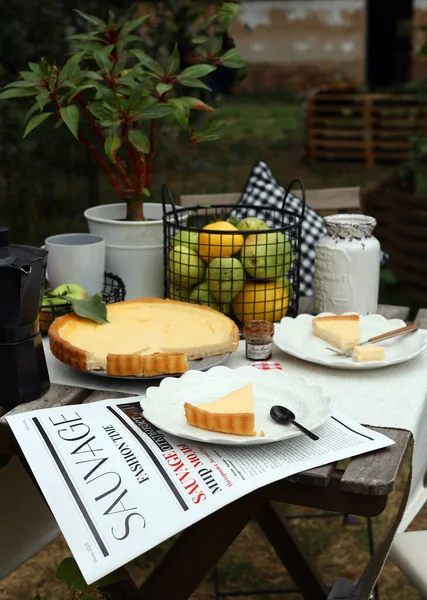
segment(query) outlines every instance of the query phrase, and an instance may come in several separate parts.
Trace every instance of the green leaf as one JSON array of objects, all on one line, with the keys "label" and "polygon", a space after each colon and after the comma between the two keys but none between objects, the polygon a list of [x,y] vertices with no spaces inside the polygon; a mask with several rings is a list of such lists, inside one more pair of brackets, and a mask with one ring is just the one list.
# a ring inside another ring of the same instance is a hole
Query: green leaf
[{"label": "green leaf", "polygon": [[77,48],[83,50],[89,55],[93,56],[93,52],[98,49],[102,50],[105,46],[101,43],[96,41],[91,41],[89,42],[77,42],[73,45]]},{"label": "green leaf", "polygon": [[31,90],[24,88],[10,88],[0,93],[0,99],[6,99],[22,97],[28,97],[36,95],[37,91],[34,88]]},{"label": "green leaf", "polygon": [[19,72],[19,75],[25,80],[34,83],[35,85],[39,83],[41,78],[43,75],[40,70],[38,73],[36,73],[32,71],[25,71]]},{"label": "green leaf", "polygon": [[65,583],[70,589],[75,589],[81,591],[87,590],[88,586],[85,581],[75,559],[71,557],[67,557],[60,563],[56,571],[56,578],[61,581]]},{"label": "green leaf", "polygon": [[173,88],[173,85],[171,84],[159,83],[156,87],[157,92],[161,95],[169,91]]},{"label": "green leaf", "polygon": [[192,88],[200,88],[205,89],[210,91],[212,89],[200,80],[189,77],[183,77],[182,75],[178,77],[180,83],[184,86]]},{"label": "green leaf", "polygon": [[150,15],[143,15],[136,18],[130,20],[125,23],[121,30],[120,34],[120,38],[122,38],[130,33],[134,30],[138,28],[148,17]]},{"label": "green leaf", "polygon": [[159,75],[164,75],[164,71],[160,64],[143,51],[139,49],[135,49],[130,52],[138,59],[141,64]]},{"label": "green leaf", "polygon": [[96,89],[101,99],[109,105],[114,109],[118,104],[118,99],[114,92],[113,93],[112,89],[103,85],[96,85]]},{"label": "green leaf", "polygon": [[103,79],[102,75],[94,71],[85,71],[81,74],[85,77],[94,80],[98,81],[102,81]]},{"label": "green leaf", "polygon": [[97,17],[88,14],[76,9],[74,9],[74,13],[75,12],[82,18],[93,25],[103,29],[106,27],[106,23],[101,19]]},{"label": "green leaf", "polygon": [[200,35],[195,37],[191,40],[193,44],[197,45],[206,43],[209,39],[209,37],[204,35]]},{"label": "green leaf", "polygon": [[235,68],[236,69],[241,68],[245,66],[245,64],[240,54],[236,48],[233,48],[228,51],[219,59],[222,64],[227,67]]},{"label": "green leaf", "polygon": [[96,294],[83,299],[76,299],[66,295],[64,299],[70,302],[73,310],[78,316],[92,320],[98,323],[107,323],[107,307],[100,294]]},{"label": "green leaf", "polygon": [[70,104],[77,94],[79,94],[86,89],[91,89],[96,88],[96,87],[95,83],[91,83],[80,86],[79,85],[71,95],[67,96],[67,100]]},{"label": "green leaf", "polygon": [[196,110],[204,111],[208,112],[215,111],[215,109],[202,101],[200,99],[193,97],[184,97],[184,96],[180,98],[180,100],[191,109]]},{"label": "green leaf", "polygon": [[54,113],[48,112],[44,113],[42,113],[35,116],[29,121],[25,129],[23,137],[24,138],[34,129],[38,126],[44,121],[51,115]]},{"label": "green leaf", "polygon": [[211,120],[208,124],[205,130],[199,132],[197,131],[192,134],[191,139],[198,144],[201,143],[213,141],[218,139],[222,130],[226,124],[224,121],[216,120]]},{"label": "green leaf", "polygon": [[102,42],[102,37],[99,36],[98,32],[90,32],[86,33],[80,33],[72,35],[67,38],[70,40],[75,40],[92,41],[94,40]]},{"label": "green leaf", "polygon": [[59,80],[60,83],[64,82],[64,81],[73,77],[80,71],[80,62],[84,56],[84,52],[80,52],[73,55],[64,65],[60,71],[60,75]]},{"label": "green leaf", "polygon": [[188,130],[189,112],[190,112],[187,106],[178,100],[180,99],[174,99],[174,104],[175,108],[173,114],[175,118],[184,130]]},{"label": "green leaf", "polygon": [[12,82],[3,87],[5,88],[3,89],[18,88],[27,88],[36,87],[38,82],[34,82],[22,80],[18,80],[13,82]]},{"label": "green leaf", "polygon": [[41,600],[40,594],[39,596],[38,594],[32,599],[35,600]]},{"label": "green leaf", "polygon": [[126,65],[128,58],[128,56],[126,52],[122,52],[122,53],[119,59],[115,63],[113,67],[112,72],[113,75],[117,75],[122,72],[122,71]]},{"label": "green leaf", "polygon": [[227,29],[229,28],[233,19],[237,16],[238,12],[238,4],[233,2],[225,2],[221,7],[219,13],[219,19],[222,25]]},{"label": "green leaf", "polygon": [[28,65],[32,72],[37,73],[35,74],[40,74],[40,67],[38,63],[30,62],[29,61]]},{"label": "green leaf", "polygon": [[159,103],[148,107],[139,112],[141,113],[138,118],[141,119],[156,119],[164,117],[173,113],[174,107],[164,103]]},{"label": "green leaf", "polygon": [[174,48],[171,54],[168,58],[166,64],[166,73],[169,75],[174,75],[177,71],[180,65],[181,59],[180,60],[180,55],[178,47],[178,44],[175,44]]},{"label": "green leaf", "polygon": [[96,119],[101,120],[105,118],[110,118],[112,110],[105,106],[100,103],[94,103],[90,103],[89,102],[88,107],[91,113]]},{"label": "green leaf", "polygon": [[126,46],[130,43],[134,41],[141,41],[141,37],[137,35],[127,35],[125,36],[120,38],[117,43],[116,46],[118,55],[119,54],[120,54]]},{"label": "green leaf", "polygon": [[178,80],[182,83],[182,78],[198,78],[203,77],[212,72],[216,70],[216,66],[205,64],[200,64],[196,65],[193,65],[183,70],[181,74],[178,76]]},{"label": "green leaf", "polygon": [[101,49],[94,50],[93,56],[100,69],[102,69],[109,72],[111,70],[113,63],[108,57],[108,56],[114,48],[114,45],[108,45]]},{"label": "green leaf", "polygon": [[44,106],[50,102],[50,95],[48,91],[44,90],[38,94],[35,98],[37,104],[41,112],[43,110]]},{"label": "green leaf", "polygon": [[117,134],[112,134],[107,137],[104,144],[104,149],[109,160],[114,164],[117,163],[116,154],[119,149],[121,145],[121,137]]},{"label": "green leaf", "polygon": [[136,150],[145,154],[149,153],[150,147],[149,138],[143,134],[139,131],[135,129],[131,129],[128,134],[129,140]]},{"label": "green leaf", "polygon": [[71,106],[60,108],[60,114],[64,122],[76,139],[78,139],[79,109],[74,105],[69,105]]},{"label": "green leaf", "polygon": [[35,112],[40,111],[39,105],[36,103],[34,103],[30,108],[26,114],[26,115],[24,119],[25,124],[28,120]]}]

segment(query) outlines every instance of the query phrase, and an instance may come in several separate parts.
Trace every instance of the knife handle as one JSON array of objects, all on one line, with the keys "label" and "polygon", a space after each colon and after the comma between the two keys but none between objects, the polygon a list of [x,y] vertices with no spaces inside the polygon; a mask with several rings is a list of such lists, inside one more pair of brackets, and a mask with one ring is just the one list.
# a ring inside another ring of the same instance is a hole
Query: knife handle
[{"label": "knife handle", "polygon": [[410,323],[404,327],[391,331],[387,333],[376,336],[369,339],[368,342],[371,343],[379,341],[384,340],[400,335],[407,333],[414,332],[419,329],[418,325],[414,323]]}]

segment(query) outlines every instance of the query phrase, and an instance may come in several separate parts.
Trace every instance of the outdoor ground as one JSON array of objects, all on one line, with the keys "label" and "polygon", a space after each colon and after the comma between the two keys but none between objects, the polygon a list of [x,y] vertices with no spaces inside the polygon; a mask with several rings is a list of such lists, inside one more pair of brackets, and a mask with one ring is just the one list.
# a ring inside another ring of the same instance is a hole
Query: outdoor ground
[{"label": "outdoor ground", "polygon": [[[189,150],[177,136],[174,128],[164,132],[158,165],[157,190],[161,183],[167,182],[177,197],[182,193],[234,192],[241,190],[253,164],[258,160],[266,161],[280,182],[285,184],[295,177],[302,178],[307,188],[353,186],[364,186],[374,182],[389,172],[391,166],[377,166],[368,170],[363,164],[327,164],[313,165],[303,159],[301,104],[290,104],[279,98],[235,98],[224,100],[220,107],[221,115],[229,124],[220,141],[202,146],[197,151]],[[324,519],[308,519],[291,521],[292,526],[328,583],[332,584],[341,575],[351,581],[359,575],[369,557],[366,521],[361,518],[357,524],[344,525],[340,517]],[[259,595],[260,589],[292,588],[292,584],[254,522],[242,534],[229,550],[219,566],[220,591],[257,589],[258,593],[245,596],[251,600],[285,598],[296,600],[300,595]],[[54,580],[55,569],[62,559],[70,554],[65,541],[61,537],[20,568],[0,582],[0,600],[29,600],[39,593],[41,600],[69,600],[70,596],[64,585]],[[421,598],[391,563],[387,563],[380,580],[380,600],[414,600]],[[65,231],[85,230],[84,220],[64,210],[55,220],[38,222],[35,238],[42,240],[47,234]],[[131,572],[137,582],[141,583],[167,547],[166,543],[132,562]],[[402,481],[384,513],[374,521],[375,538],[379,540],[396,512],[403,488]],[[192,597],[193,600],[207,600],[213,597],[213,577],[209,577]],[[419,529],[427,528],[427,507],[415,519],[411,528]],[[284,507],[288,514],[311,513],[315,511]],[[402,474],[403,480],[408,474],[407,467]],[[174,600],[172,588],[170,598],[164,600]],[[74,204],[69,202],[70,211]]]}]

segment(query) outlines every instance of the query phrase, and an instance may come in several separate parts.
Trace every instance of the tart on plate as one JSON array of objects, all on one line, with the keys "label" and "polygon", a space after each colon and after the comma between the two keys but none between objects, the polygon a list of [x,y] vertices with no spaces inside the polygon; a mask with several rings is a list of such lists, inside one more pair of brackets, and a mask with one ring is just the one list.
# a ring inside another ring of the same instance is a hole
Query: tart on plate
[{"label": "tart on plate", "polygon": [[186,420],[191,425],[202,429],[239,435],[252,436],[256,434],[254,428],[255,415],[253,409],[253,384],[250,383],[216,400],[203,404],[197,406],[186,402],[184,406]]},{"label": "tart on plate", "polygon": [[55,320],[49,329],[48,335],[52,354],[63,363],[84,371],[102,370],[113,376],[149,376],[184,373],[188,368],[188,360],[194,360],[236,351],[239,343],[239,334],[237,326],[230,318],[219,312],[206,306],[177,301],[147,298],[116,303],[107,306],[107,317],[108,323],[100,324],[73,314],[68,314]]},{"label": "tart on plate", "polygon": [[313,334],[336,348],[345,352],[353,349],[360,341],[360,319],[359,315],[328,315],[313,318],[312,322]]}]

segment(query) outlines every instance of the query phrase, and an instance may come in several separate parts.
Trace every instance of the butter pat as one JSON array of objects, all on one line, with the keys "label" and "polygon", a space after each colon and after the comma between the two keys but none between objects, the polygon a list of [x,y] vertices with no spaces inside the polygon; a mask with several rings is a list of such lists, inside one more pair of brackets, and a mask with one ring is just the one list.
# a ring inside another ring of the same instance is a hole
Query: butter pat
[{"label": "butter pat", "polygon": [[365,345],[367,346],[356,346],[353,351],[353,361],[358,362],[381,361],[385,359],[385,347]]}]

